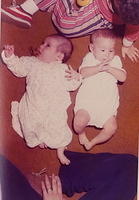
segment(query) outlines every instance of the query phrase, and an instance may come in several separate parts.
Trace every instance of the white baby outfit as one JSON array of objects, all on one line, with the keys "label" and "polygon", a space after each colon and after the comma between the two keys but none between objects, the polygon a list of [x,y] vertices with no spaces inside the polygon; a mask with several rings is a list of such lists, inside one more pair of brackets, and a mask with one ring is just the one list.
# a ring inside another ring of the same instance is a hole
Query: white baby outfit
[{"label": "white baby outfit", "polygon": [[30,57],[26,56],[20,58],[14,55],[7,59],[2,52],[2,57],[4,61],[9,69],[15,75],[19,77],[26,77],[26,91],[20,101],[21,102],[13,101],[11,109],[12,117],[12,121],[13,127],[16,131],[21,137],[25,138],[26,142],[29,147],[34,147],[44,142],[48,147],[53,148],[57,148],[62,147],[67,145],[71,142],[72,138],[72,133],[67,123],[67,109],[71,103],[69,91],[77,89],[80,85],[80,81],[74,81],[76,80],[68,81],[65,77],[65,70],[69,67],[61,62],[45,63],[39,60],[35,57]]},{"label": "white baby outfit", "polygon": [[[99,128],[102,128],[106,121],[114,115],[116,116],[117,112],[117,108],[119,107],[119,95],[116,78],[114,76],[107,72],[101,72],[94,75],[93,75],[84,79],[81,86],[78,91],[76,98],[75,108],[74,109],[76,113],[78,109],[82,109],[86,110],[89,114],[91,119],[90,120],[88,124],[89,125],[95,126]],[[100,61],[96,60],[94,56],[90,51],[84,58],[82,64],[81,63],[80,69],[84,67],[92,67],[100,63]],[[122,64],[120,59],[118,56],[114,56],[113,60],[109,63],[112,67],[122,69]]]}]

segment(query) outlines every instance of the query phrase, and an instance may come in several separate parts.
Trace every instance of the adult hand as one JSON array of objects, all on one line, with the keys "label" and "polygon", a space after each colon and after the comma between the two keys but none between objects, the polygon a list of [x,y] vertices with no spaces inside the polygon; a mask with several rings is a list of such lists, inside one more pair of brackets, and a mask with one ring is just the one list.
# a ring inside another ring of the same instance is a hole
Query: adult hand
[{"label": "adult hand", "polygon": [[132,46],[128,47],[122,46],[122,56],[124,59],[127,55],[132,61],[133,62],[137,62],[137,61],[139,58],[139,51],[136,47],[135,48],[133,44]]},{"label": "adult hand", "polygon": [[61,182],[58,176],[52,175],[52,178],[51,183],[47,175],[45,175],[45,180],[46,181],[42,182],[42,186],[43,200],[64,200],[62,192],[62,189]]},{"label": "adult hand", "polygon": [[9,57],[13,55],[11,54],[14,54],[14,46],[12,45],[5,45],[4,47],[4,51],[5,57]]}]

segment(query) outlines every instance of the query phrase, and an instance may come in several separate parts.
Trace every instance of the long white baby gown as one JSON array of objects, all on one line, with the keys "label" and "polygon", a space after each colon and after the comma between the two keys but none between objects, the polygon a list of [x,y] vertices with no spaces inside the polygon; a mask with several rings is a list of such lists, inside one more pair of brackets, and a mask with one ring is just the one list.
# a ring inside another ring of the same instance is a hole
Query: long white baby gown
[{"label": "long white baby gown", "polygon": [[[89,114],[90,116],[90,120],[88,124],[89,125],[95,126],[99,128],[102,128],[105,123],[108,119],[114,115],[116,116],[117,112],[117,108],[119,107],[119,94],[117,85],[117,81],[115,77],[109,73],[105,72],[101,72],[97,74],[84,79],[81,86],[78,91],[76,98],[75,108],[74,109],[76,113],[78,109],[82,109],[86,110]],[[81,68],[90,66],[91,67],[95,66],[101,62],[97,61],[94,56],[90,51],[84,58],[82,63],[80,67],[81,70]],[[116,55],[111,62],[110,65],[113,67],[118,68],[122,70],[122,64],[120,58]]]},{"label": "long white baby gown", "polygon": [[53,148],[57,148],[62,147],[68,145],[71,141],[72,137],[72,133],[67,123],[67,109],[71,103],[69,91],[77,89],[80,85],[80,81],[70,81],[66,80],[65,75],[66,75],[65,71],[68,67],[67,65],[59,62],[54,62],[49,64],[42,62],[35,57],[27,57],[27,56],[19,58],[13,55],[13,56],[9,58],[5,58],[3,53],[2,57],[4,61],[9,69],[15,75],[19,77],[26,77],[26,91],[20,101],[21,102],[14,101],[11,108],[13,127],[20,136],[24,138],[26,142],[29,147],[34,147],[44,142],[48,147]]}]

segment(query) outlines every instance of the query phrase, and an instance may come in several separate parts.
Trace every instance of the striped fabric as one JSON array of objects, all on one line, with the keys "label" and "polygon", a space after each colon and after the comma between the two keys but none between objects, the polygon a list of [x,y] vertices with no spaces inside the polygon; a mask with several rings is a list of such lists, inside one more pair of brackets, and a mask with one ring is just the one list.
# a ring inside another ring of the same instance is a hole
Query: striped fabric
[{"label": "striped fabric", "polygon": [[40,10],[45,11],[47,10],[52,6],[56,4],[57,0],[36,0],[34,1]]},{"label": "striped fabric", "polygon": [[25,12],[18,6],[14,7],[8,7],[4,9],[1,9],[2,13],[5,18],[10,19],[9,22],[12,22],[12,20],[17,24],[19,23],[20,24],[21,22],[22,26],[22,27],[26,28],[31,27],[32,20],[32,16],[28,13]]},{"label": "striped fabric", "polygon": [[90,4],[85,7],[83,7],[79,10],[78,11],[77,15],[72,15],[70,10],[74,9],[72,5],[74,0],[35,0],[35,2],[39,8],[39,9],[43,11],[48,10],[51,6],[55,6],[53,8],[52,16],[52,20],[57,29],[64,35],[67,37],[77,37],[86,35],[91,34],[94,30],[99,29],[108,28],[112,28],[112,26],[111,22],[108,22],[100,12],[97,0],[93,0]]},{"label": "striped fabric", "polygon": [[[22,14],[21,16],[21,10],[23,14],[23,12],[22,9],[20,7],[16,7],[16,10],[13,6],[12,10],[11,8],[9,9],[10,8],[6,8],[7,11],[16,17],[21,18],[21,17],[25,20],[30,22],[31,24],[32,20],[32,16],[28,13],[25,13],[24,11],[24,15]],[[15,9],[16,11],[17,12],[14,11]]]}]

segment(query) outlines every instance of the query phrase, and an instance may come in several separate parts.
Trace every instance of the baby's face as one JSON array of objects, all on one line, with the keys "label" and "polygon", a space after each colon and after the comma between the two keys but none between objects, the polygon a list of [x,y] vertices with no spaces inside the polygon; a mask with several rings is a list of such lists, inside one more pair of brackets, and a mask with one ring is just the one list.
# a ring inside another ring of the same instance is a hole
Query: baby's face
[{"label": "baby's face", "polygon": [[92,51],[96,59],[102,62],[107,60],[108,61],[112,60],[115,54],[115,41],[114,39],[99,37],[100,38],[96,38],[96,40],[95,40],[91,51]]},{"label": "baby's face", "polygon": [[58,60],[58,53],[57,49],[58,45],[58,41],[55,38],[49,37],[45,39],[43,43],[39,46],[38,51],[38,57],[40,60],[48,63],[53,62]]}]

